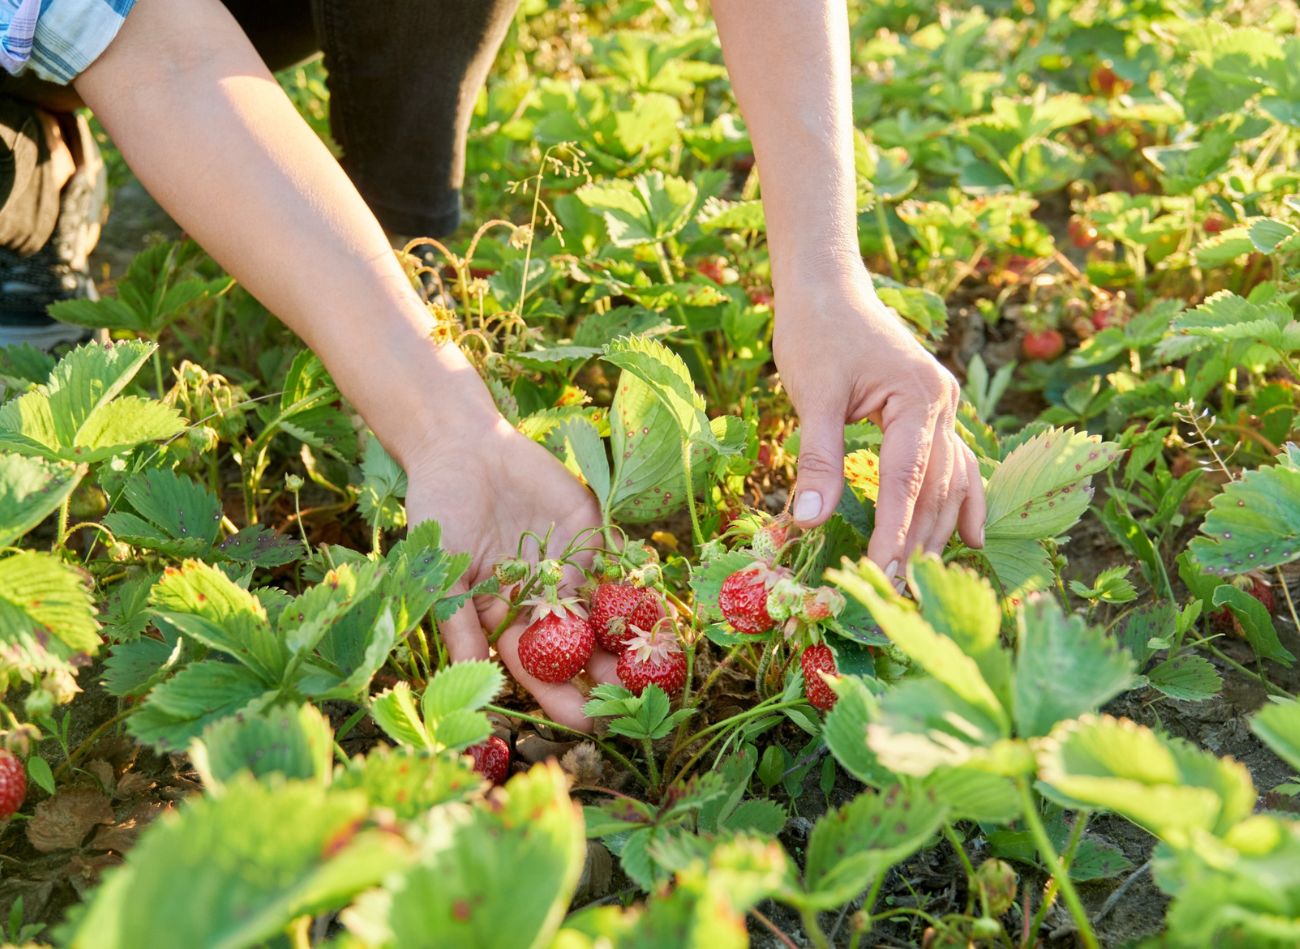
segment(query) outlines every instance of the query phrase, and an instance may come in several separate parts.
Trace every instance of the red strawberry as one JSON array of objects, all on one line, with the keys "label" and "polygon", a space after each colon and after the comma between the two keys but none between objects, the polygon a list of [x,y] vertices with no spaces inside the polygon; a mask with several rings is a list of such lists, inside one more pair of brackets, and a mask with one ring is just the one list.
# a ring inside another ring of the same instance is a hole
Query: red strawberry
[{"label": "red strawberry", "polygon": [[552,683],[567,682],[587,664],[595,645],[595,636],[587,617],[572,605],[542,606],[542,612],[521,635],[518,645],[519,658],[522,666],[529,674],[542,681]]},{"label": "red strawberry", "polygon": [[1211,235],[1220,233],[1227,227],[1227,223],[1223,217],[1216,215],[1208,215],[1203,222],[1203,227],[1206,233]]},{"label": "red strawberry", "polygon": [[474,770],[494,784],[502,784],[509,775],[510,751],[506,742],[500,737],[493,735],[484,741],[468,748],[465,753],[472,757]]},{"label": "red strawberry", "polygon": [[632,627],[650,631],[665,614],[661,600],[652,590],[625,582],[605,582],[598,586],[591,599],[589,620],[597,640],[602,647],[612,653],[620,655],[633,635]]},{"label": "red strawberry", "polygon": [[651,684],[658,686],[670,696],[679,692],[684,686],[686,675],[686,660],[670,621],[659,622],[650,632],[637,630],[620,656],[617,665],[617,676],[627,688],[638,696]]},{"label": "red strawberry", "polygon": [[1085,218],[1075,216],[1070,218],[1067,227],[1067,232],[1072,243],[1080,249],[1087,249],[1096,243],[1099,235],[1094,225]]},{"label": "red strawberry", "polygon": [[1060,356],[1064,349],[1064,339],[1061,333],[1054,329],[1042,329],[1026,333],[1022,342],[1022,352],[1025,358],[1032,360],[1047,361],[1053,360]]},{"label": "red strawberry", "polygon": [[5,749],[0,749],[0,820],[8,819],[20,808],[24,801],[27,787],[26,771],[23,762],[11,752]]},{"label": "red strawberry", "polygon": [[806,647],[801,655],[800,662],[804,677],[805,694],[810,704],[823,711],[829,711],[837,701],[837,696],[822,676],[822,672],[833,677],[839,674],[832,650],[824,642]]},{"label": "red strawberry", "polygon": [[723,581],[719,594],[719,608],[725,618],[738,633],[759,634],[769,632],[776,624],[767,609],[767,597],[771,588],[787,571],[774,570],[758,562],[731,574]]}]

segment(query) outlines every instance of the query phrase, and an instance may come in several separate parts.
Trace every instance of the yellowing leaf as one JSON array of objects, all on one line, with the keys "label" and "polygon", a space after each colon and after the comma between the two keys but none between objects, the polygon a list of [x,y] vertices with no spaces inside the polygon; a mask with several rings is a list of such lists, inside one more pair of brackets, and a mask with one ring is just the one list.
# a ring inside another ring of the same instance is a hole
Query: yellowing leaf
[{"label": "yellowing leaf", "polygon": [[880,484],[879,457],[869,449],[860,449],[846,455],[844,474],[848,482],[859,494],[873,502],[877,501]]}]

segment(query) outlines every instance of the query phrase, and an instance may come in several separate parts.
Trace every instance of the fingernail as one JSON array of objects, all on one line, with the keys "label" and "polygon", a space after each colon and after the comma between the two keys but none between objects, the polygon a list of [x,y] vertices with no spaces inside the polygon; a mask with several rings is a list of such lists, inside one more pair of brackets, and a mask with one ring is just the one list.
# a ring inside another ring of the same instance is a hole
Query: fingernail
[{"label": "fingernail", "polygon": [[905,593],[905,583],[902,577],[893,580],[893,585],[896,592],[901,595]]},{"label": "fingernail", "polygon": [[794,516],[796,521],[805,521],[814,519],[821,513],[822,500],[819,491],[799,491],[794,508]]},{"label": "fingernail", "polygon": [[898,567],[899,565],[897,560],[892,560],[886,567],[884,571],[885,576],[890,580],[893,581],[897,573]]},{"label": "fingernail", "polygon": [[980,525],[978,533],[978,546],[982,548],[985,544],[985,529],[984,525]]}]

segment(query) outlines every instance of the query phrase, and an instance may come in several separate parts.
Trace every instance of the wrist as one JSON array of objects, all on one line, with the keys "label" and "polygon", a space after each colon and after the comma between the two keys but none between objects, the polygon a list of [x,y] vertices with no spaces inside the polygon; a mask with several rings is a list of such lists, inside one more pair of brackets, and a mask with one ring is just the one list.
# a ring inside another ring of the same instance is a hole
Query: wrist
[{"label": "wrist", "polygon": [[828,243],[824,239],[819,243],[809,240],[800,242],[793,247],[772,246],[770,250],[774,292],[780,297],[784,291],[796,291],[800,293],[825,289],[834,292],[871,285],[870,276],[855,244],[844,240]]},{"label": "wrist", "polygon": [[352,333],[317,348],[343,392],[397,462],[408,472],[427,466],[439,455],[454,450],[448,446],[465,444],[505,423],[479,374],[455,344],[435,342],[427,316],[421,307],[419,312],[378,314],[374,324],[365,331]]}]

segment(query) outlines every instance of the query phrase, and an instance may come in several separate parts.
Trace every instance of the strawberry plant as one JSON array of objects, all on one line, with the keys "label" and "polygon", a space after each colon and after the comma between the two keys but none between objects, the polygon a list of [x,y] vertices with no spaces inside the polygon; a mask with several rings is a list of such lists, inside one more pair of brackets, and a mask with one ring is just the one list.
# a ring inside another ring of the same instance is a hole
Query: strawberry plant
[{"label": "strawberry plant", "polygon": [[[844,494],[825,524],[802,532],[790,516],[803,433],[773,359],[773,330],[792,304],[770,257],[763,170],[729,90],[716,31],[694,4],[637,2],[613,5],[524,4],[477,106],[466,157],[466,228],[436,241],[417,236],[397,252],[440,341],[461,347],[507,424],[551,453],[592,496],[585,529],[562,540],[544,524],[486,551],[428,519],[421,470],[406,471],[355,414],[322,362],[188,240],[114,247],[101,298],[57,304],[54,316],[113,336],[55,357],[24,346],[0,349],[0,909],[9,941],[74,945],[638,946],[718,944],[1033,946],[1071,937],[1081,944],[1296,944],[1300,706],[1295,698],[1300,550],[1300,220],[1294,18],[1287,9],[1204,10],[1180,3],[942,8],[929,4],[851,5],[854,201],[861,254],[881,302],[962,381],[955,430],[974,455],[987,498],[982,547],[951,537],[885,573],[867,558],[890,468],[881,428],[865,418],[844,426]],[[280,76],[313,128],[328,136],[325,66],[315,61]],[[509,672],[541,689],[575,692],[573,717],[555,721]],[[468,606],[487,626],[470,659],[450,662]]]}]

